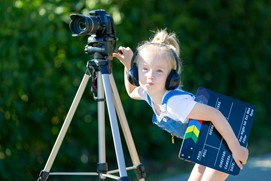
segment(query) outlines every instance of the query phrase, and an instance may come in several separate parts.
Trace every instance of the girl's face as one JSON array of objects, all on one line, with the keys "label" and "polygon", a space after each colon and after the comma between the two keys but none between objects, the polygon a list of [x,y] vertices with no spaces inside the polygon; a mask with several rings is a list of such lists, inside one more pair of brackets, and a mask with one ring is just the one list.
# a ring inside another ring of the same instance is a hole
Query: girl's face
[{"label": "girl's face", "polygon": [[143,49],[139,52],[138,59],[138,69],[139,83],[142,88],[149,94],[157,94],[163,96],[166,91],[165,86],[166,80],[171,70],[171,67],[169,61],[165,60],[164,56],[161,56],[159,52],[158,54],[157,51],[153,51],[148,49]]}]

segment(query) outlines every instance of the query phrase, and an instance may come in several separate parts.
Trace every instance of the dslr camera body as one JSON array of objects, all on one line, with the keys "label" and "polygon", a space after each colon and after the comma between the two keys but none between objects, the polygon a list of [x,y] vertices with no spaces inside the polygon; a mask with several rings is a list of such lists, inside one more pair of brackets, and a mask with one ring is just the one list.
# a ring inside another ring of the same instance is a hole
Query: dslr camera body
[{"label": "dslr camera body", "polygon": [[[103,56],[111,56],[116,46],[116,39],[117,41],[116,35],[113,18],[109,15],[107,14],[105,10],[99,9],[101,10],[93,10],[89,12],[89,16],[85,16],[80,14],[73,14],[70,16],[71,20],[69,27],[72,32],[72,36],[76,37],[77,36],[82,36],[87,35],[89,36],[88,41],[88,45],[86,45],[85,49],[85,53],[90,54],[97,53]],[[97,54],[96,57],[97,59]]]}]

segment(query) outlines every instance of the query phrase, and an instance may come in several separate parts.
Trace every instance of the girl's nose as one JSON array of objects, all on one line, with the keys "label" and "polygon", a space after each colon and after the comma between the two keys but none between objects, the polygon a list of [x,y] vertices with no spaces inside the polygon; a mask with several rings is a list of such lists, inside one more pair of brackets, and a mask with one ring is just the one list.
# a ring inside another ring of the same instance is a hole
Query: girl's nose
[{"label": "girl's nose", "polygon": [[150,79],[154,78],[154,75],[152,70],[149,70],[147,74],[147,78]]}]

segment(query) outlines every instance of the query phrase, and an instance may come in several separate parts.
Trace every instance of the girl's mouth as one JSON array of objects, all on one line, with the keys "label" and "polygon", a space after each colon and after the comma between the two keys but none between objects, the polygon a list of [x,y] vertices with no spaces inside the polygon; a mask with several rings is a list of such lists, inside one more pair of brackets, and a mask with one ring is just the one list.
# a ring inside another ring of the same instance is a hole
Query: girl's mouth
[{"label": "girl's mouth", "polygon": [[147,85],[151,86],[155,84],[152,82],[147,82]]}]

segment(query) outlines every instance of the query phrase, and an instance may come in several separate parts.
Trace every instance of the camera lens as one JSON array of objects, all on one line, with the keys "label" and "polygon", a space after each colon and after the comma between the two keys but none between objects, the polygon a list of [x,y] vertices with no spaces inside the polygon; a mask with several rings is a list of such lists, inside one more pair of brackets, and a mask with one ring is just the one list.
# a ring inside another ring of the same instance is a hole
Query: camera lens
[{"label": "camera lens", "polygon": [[90,34],[95,34],[97,30],[98,29],[100,28],[100,24],[97,18],[95,17],[88,17],[81,15],[71,15],[71,18],[72,20],[70,24],[70,28],[73,34],[73,36],[76,36]]},{"label": "camera lens", "polygon": [[83,31],[86,29],[86,25],[85,22],[81,22],[80,20],[79,25],[79,29]]},{"label": "camera lens", "polygon": [[73,20],[70,24],[70,28],[73,34],[74,35],[78,35],[82,33],[86,30],[86,24],[85,17],[84,17],[77,15],[72,15],[71,18]]}]

